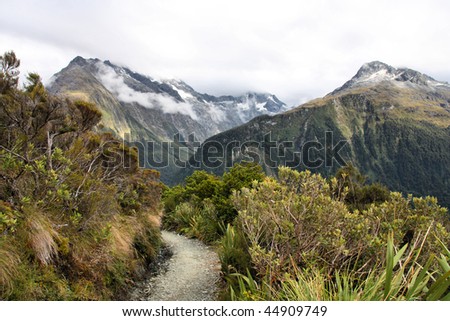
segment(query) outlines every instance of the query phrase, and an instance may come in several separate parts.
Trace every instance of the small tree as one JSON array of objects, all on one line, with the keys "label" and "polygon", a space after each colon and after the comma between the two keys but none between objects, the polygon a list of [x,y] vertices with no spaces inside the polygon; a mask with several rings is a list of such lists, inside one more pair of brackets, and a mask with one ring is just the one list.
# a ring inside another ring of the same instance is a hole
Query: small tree
[{"label": "small tree", "polygon": [[0,94],[4,94],[9,90],[17,88],[19,71],[18,69],[20,65],[20,60],[16,58],[15,52],[11,51],[3,54],[3,56],[0,56]]}]

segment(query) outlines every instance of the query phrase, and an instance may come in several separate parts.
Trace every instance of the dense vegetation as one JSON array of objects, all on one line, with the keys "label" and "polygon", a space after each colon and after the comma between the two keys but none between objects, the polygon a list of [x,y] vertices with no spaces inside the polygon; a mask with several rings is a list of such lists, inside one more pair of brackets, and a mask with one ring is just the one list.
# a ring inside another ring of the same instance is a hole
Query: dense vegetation
[{"label": "dense vegetation", "polygon": [[[231,298],[241,300],[328,300],[449,299],[448,288],[450,284],[450,253],[447,248],[450,241],[448,213],[446,209],[439,206],[434,197],[416,198],[389,191],[380,184],[366,184],[363,176],[352,166],[344,167],[332,178],[328,180],[317,174],[306,171],[300,172],[284,167],[278,169],[278,178],[265,177],[257,164],[236,165],[221,178],[205,172],[196,172],[186,179],[185,185],[166,190],[164,196],[166,209],[165,226],[218,245],[222,268]],[[224,212],[220,204],[226,204],[228,210]],[[232,181],[243,182],[233,187]],[[234,209],[229,213],[229,205]]]},{"label": "dense vegetation", "polygon": [[143,272],[156,255],[160,241],[159,226],[160,207],[159,209],[160,187],[157,171],[139,170],[136,151],[125,146],[110,134],[94,132],[94,128],[101,119],[101,114],[94,105],[80,101],[71,101],[51,95],[45,89],[37,74],[29,74],[23,89],[18,86],[19,61],[12,51],[0,57],[0,278],[0,299],[19,300],[78,300],[107,299],[120,297],[128,285]]},{"label": "dense vegetation", "polygon": [[233,205],[230,197],[234,191],[239,190],[244,187],[250,187],[254,181],[262,181],[264,177],[262,169],[259,165],[252,163],[242,163],[234,166],[230,171],[219,177],[205,171],[196,171],[190,176],[186,178],[185,184],[166,189],[163,194],[165,210],[165,214],[163,223],[165,228],[173,229],[199,239],[207,243],[211,243],[218,240],[223,233],[225,226],[233,222],[238,213]]}]

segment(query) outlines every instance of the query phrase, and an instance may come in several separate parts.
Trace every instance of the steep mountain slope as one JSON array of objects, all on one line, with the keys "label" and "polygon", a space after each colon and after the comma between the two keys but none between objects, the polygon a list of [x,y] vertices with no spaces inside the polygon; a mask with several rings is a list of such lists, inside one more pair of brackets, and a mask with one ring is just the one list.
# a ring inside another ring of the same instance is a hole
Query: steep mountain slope
[{"label": "steep mountain slope", "polygon": [[103,62],[97,59],[86,59],[77,56],[66,68],[55,74],[48,88],[53,93],[63,94],[95,102],[102,110],[104,114],[103,125],[121,136],[126,133],[130,134],[133,140],[151,139],[166,140],[172,140],[176,133],[186,138],[193,132],[198,140],[202,141],[208,137],[241,124],[261,114],[273,114],[287,110],[286,105],[271,94],[248,93],[240,97],[228,96],[217,97],[199,93],[181,80],[167,80],[157,81],[124,67],[117,66],[108,61]]},{"label": "steep mountain slope", "polygon": [[274,114],[288,110],[287,106],[272,94],[248,93],[239,97],[229,96],[217,97],[199,93],[182,81],[173,79],[157,81],[124,67],[117,66],[108,61],[76,57],[68,66],[53,76],[48,88],[50,92],[92,102],[98,106],[103,114],[101,128],[106,131],[111,131],[139,148],[141,165],[158,169],[164,182],[169,184],[173,181],[179,159],[188,160],[192,152],[192,147],[213,135],[244,123],[254,117],[264,114]]},{"label": "steep mountain slope", "polygon": [[[380,181],[392,189],[417,195],[433,195],[438,197],[441,204],[450,205],[450,87],[447,83],[439,82],[428,76],[410,69],[397,69],[380,62],[371,62],[362,66],[355,76],[341,87],[322,98],[314,100],[282,114],[258,117],[246,124],[212,137],[205,142],[198,151],[195,159],[204,161],[200,167],[217,172],[223,172],[226,166],[243,159],[260,161],[268,172],[275,173],[278,165],[285,165],[301,169],[307,168],[328,175],[334,173],[343,162],[351,162],[373,181]],[[230,146],[230,142],[239,142],[239,146],[224,147],[222,154],[215,153],[211,163],[211,146]],[[191,167],[198,164],[192,158]]]}]

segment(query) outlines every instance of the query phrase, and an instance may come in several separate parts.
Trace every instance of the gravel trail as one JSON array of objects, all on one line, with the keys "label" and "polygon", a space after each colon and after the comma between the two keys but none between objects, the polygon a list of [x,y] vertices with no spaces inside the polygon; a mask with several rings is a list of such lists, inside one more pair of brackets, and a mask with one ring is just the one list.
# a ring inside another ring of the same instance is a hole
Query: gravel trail
[{"label": "gravel trail", "polygon": [[135,289],[131,295],[131,300],[162,301],[209,301],[217,299],[218,286],[220,279],[220,264],[217,254],[209,247],[197,240],[187,238],[172,232],[162,231],[162,238],[173,254],[169,260],[165,264],[166,268],[159,274],[145,281]]}]

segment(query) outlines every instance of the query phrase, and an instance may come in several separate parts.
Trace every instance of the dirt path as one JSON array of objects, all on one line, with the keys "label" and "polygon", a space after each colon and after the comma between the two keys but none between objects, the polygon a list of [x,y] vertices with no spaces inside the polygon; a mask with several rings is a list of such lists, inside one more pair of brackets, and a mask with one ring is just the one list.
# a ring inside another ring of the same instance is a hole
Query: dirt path
[{"label": "dirt path", "polygon": [[163,239],[173,253],[172,257],[168,260],[166,269],[158,275],[147,280],[132,293],[131,300],[165,301],[201,301],[216,300],[219,280],[220,264],[217,254],[209,247],[197,240],[189,239],[171,232],[163,231],[162,234]]}]

